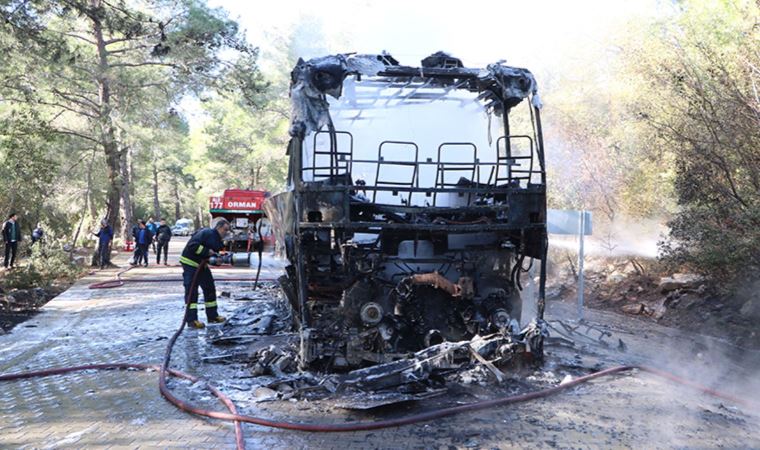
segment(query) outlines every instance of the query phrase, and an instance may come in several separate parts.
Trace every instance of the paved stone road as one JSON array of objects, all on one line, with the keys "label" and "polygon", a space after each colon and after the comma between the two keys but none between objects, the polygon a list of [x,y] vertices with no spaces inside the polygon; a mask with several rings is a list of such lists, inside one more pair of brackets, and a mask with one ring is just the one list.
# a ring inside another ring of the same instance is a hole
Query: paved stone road
[{"label": "paved stone road", "polygon": [[[228,448],[235,442],[232,425],[192,417],[179,411],[161,398],[157,391],[157,374],[137,371],[130,373],[110,372],[80,373],[0,384],[0,448]],[[121,362],[159,363],[168,338],[179,323],[182,312],[181,272],[179,268],[152,267],[148,269],[134,269],[124,275],[125,279],[149,277],[176,280],[158,283],[128,282],[124,287],[104,290],[88,290],[91,283],[112,278],[117,270],[98,272],[83,279],[69,290],[46,305],[43,312],[0,338],[0,373],[4,373],[92,363]],[[181,338],[174,356],[175,367],[184,367],[188,344],[197,339],[197,333],[192,332]],[[242,269],[223,270],[217,277],[251,277],[254,271]],[[176,242],[173,255],[175,262],[180,242]],[[222,311],[231,307],[221,299]],[[230,283],[219,283],[220,290]],[[272,276],[271,271],[261,276]]]},{"label": "paved stone road", "polygon": [[[686,391],[647,375],[627,375],[589,384],[548,400],[483,411],[412,426],[367,432],[332,434],[310,434],[245,425],[248,448],[321,448],[330,449],[367,448],[627,448],[713,447],[744,448],[760,447],[759,418],[716,400]],[[231,424],[198,418],[178,411],[159,396],[156,373],[97,372],[75,374],[0,384],[0,448],[234,448],[234,433]],[[123,288],[90,291],[88,284],[114,277],[115,269],[91,275],[48,304],[40,314],[0,338],[0,374],[61,366],[119,361],[126,362],[160,363],[167,339],[179,324],[182,309],[182,290],[180,281],[127,283]],[[325,421],[372,420],[373,415],[336,411],[318,404],[286,401],[285,405],[261,404],[253,413],[268,417],[315,422]],[[172,366],[200,375],[198,359],[204,344],[202,332],[184,332],[175,349]],[[162,277],[179,280],[179,268],[132,269],[125,277]],[[623,356],[583,354],[583,364],[606,366],[623,361]],[[223,408],[199,388],[191,398],[216,410]],[[625,333],[628,345],[634,347],[644,325],[633,323]],[[494,395],[485,388],[459,401],[473,401]],[[664,346],[675,337],[646,331]],[[219,277],[254,273],[245,269],[230,269]],[[228,312],[233,306],[221,298],[220,309]],[[173,383],[182,393],[192,389],[181,382]],[[399,412],[411,411],[414,405],[398,405]],[[268,266],[263,277],[275,276],[276,270]],[[552,368],[560,379],[564,376],[561,365]],[[672,341],[683,348],[690,340]],[[650,348],[654,339],[644,342],[642,348]],[[174,249],[174,261],[181,242],[177,242]],[[555,360],[554,349],[548,359]]]}]

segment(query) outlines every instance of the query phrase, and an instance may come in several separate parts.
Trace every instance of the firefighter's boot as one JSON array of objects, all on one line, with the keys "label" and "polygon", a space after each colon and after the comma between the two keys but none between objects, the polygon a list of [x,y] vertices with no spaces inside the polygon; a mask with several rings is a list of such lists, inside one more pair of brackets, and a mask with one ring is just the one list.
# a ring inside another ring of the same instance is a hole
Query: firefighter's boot
[{"label": "firefighter's boot", "polygon": [[202,322],[198,320],[188,321],[187,324],[188,328],[197,329],[201,329],[205,328],[205,324]]}]

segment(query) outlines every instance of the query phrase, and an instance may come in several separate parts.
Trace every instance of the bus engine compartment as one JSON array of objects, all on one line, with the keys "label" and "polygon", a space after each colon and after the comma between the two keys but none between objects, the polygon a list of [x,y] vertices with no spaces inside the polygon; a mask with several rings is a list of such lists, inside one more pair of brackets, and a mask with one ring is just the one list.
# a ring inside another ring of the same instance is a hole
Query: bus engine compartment
[{"label": "bus engine compartment", "polygon": [[[541,360],[546,327],[543,320],[546,273],[546,178],[540,116],[541,104],[534,77],[528,70],[495,63],[482,69],[465,67],[460,60],[440,51],[422,60],[420,67],[403,66],[390,55],[332,55],[298,62],[291,75],[292,114],[290,127],[288,189],[268,199],[264,206],[277,240],[289,263],[280,283],[291,306],[300,337],[300,366],[343,370],[393,362],[432,347],[484,337],[499,337],[478,356],[500,363]],[[529,318],[523,310],[521,276],[536,262],[538,298]]]}]

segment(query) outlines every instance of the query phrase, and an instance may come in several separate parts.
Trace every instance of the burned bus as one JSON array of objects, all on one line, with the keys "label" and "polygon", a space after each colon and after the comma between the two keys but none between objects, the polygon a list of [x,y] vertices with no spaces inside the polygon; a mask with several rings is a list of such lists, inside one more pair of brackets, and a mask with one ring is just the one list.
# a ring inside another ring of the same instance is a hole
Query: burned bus
[{"label": "burned bus", "polygon": [[[280,283],[292,306],[301,335],[300,359],[303,366],[358,367],[391,361],[433,345],[497,333],[509,336],[515,350],[540,359],[545,328],[543,320],[547,241],[546,226],[546,181],[540,115],[541,106],[535,79],[528,70],[496,63],[481,69],[464,67],[460,60],[440,52],[423,59],[419,67],[402,65],[390,55],[336,55],[298,61],[291,78],[292,121],[290,126],[288,189],[266,201],[265,208],[290,265]],[[540,265],[536,317],[522,317],[521,276],[535,260]]]}]

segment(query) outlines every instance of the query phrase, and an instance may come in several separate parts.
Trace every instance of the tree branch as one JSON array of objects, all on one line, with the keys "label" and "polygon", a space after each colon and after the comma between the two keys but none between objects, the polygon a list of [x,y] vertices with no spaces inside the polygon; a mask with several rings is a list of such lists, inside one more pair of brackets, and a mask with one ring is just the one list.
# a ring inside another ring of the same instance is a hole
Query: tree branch
[{"label": "tree branch", "polygon": [[60,134],[76,136],[94,143],[101,145],[100,141],[90,136],[71,130],[63,128],[54,128],[50,131]]},{"label": "tree branch", "polygon": [[[57,95],[68,101],[76,104],[84,108],[91,108],[96,115],[100,109],[100,105],[81,94],[63,92],[55,88],[50,91],[55,95]],[[79,100],[74,97],[82,98],[85,101]]]},{"label": "tree branch", "polygon": [[153,66],[162,66],[175,68],[178,67],[176,64],[167,63],[155,61],[147,61],[140,63],[115,63],[110,65],[111,68],[120,67],[132,67]]},{"label": "tree branch", "polygon": [[[74,33],[64,32],[63,31],[63,35],[79,39],[83,41],[92,45],[96,45],[98,44],[94,41],[87,38]],[[48,27],[48,31],[54,31],[49,28]]]},{"label": "tree branch", "polygon": [[115,55],[128,52],[143,49],[150,48],[153,46],[147,45],[140,45],[132,47],[124,48],[116,50],[107,50],[107,54],[110,55]]},{"label": "tree branch", "polygon": [[124,42],[132,41],[136,41],[143,38],[151,38],[160,37],[160,33],[151,33],[140,36],[136,37],[132,37],[112,38],[104,41],[104,45],[107,46],[117,43]]},{"label": "tree branch", "polygon": [[36,103],[48,106],[58,107],[69,111],[76,114],[85,116],[89,118],[97,120],[99,118],[98,115],[84,111],[56,102],[49,102],[41,100],[37,100]]},{"label": "tree branch", "polygon": [[69,111],[78,115],[82,115],[94,119],[99,119],[96,115],[70,107],[70,106],[55,102],[49,102],[42,100],[37,99],[29,100],[24,100],[16,98],[8,97],[2,97],[0,101],[4,101],[14,103],[31,105],[35,104],[42,105],[57,107]]}]

